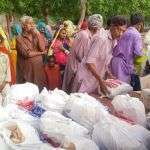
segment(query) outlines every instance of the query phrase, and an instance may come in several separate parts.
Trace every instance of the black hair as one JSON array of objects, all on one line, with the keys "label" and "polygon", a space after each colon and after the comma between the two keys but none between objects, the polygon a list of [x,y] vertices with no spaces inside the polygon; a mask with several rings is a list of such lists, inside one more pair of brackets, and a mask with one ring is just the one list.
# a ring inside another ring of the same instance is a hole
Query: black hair
[{"label": "black hair", "polygon": [[53,55],[49,55],[51,56],[48,56],[47,60],[50,61],[52,59],[54,59],[55,62],[55,56]]},{"label": "black hair", "polygon": [[144,22],[144,18],[141,14],[135,13],[137,14],[132,14],[130,18],[130,21],[131,25],[136,25],[136,24]]},{"label": "black hair", "polygon": [[107,26],[110,26],[111,24],[111,18],[113,17],[110,17],[108,18],[106,24],[107,22]]},{"label": "black hair", "polygon": [[106,29],[109,29],[111,25],[111,18],[113,17],[108,17],[106,23]]},{"label": "black hair", "polygon": [[116,26],[120,26],[127,25],[127,19],[123,16],[118,15],[116,16],[111,17],[110,21],[111,19],[110,24],[111,25]]}]

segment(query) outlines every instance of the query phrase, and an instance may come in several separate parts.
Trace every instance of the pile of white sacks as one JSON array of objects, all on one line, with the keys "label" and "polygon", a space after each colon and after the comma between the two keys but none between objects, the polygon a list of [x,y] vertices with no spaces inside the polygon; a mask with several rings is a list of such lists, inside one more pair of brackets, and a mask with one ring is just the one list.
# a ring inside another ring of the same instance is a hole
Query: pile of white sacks
[{"label": "pile of white sacks", "polygon": [[[127,95],[119,95],[113,98],[112,103],[117,113],[119,113],[123,116],[130,120],[132,120],[132,124],[125,121],[110,114],[105,106],[102,105],[99,101],[85,93],[76,93],[69,95],[62,91],[57,89],[53,91],[47,91],[45,88],[40,94],[37,86],[33,84],[29,83],[24,83],[26,84],[14,85],[12,86],[5,99],[4,106],[0,106],[0,149],[3,150],[73,150],[146,150],[150,149],[150,132],[146,129],[147,123],[145,113],[145,109],[143,103],[139,99],[131,97]],[[44,110],[41,116],[36,117],[25,107],[21,107],[17,104],[22,101],[32,101],[36,105],[40,106]],[[46,135],[48,140],[44,141],[41,136]]]}]

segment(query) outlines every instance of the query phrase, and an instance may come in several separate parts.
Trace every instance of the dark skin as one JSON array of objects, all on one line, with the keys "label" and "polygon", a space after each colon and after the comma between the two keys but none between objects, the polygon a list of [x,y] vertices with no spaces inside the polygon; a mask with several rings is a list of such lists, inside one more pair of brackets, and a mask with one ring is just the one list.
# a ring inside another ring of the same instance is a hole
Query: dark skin
[{"label": "dark skin", "polygon": [[48,65],[50,68],[55,66],[55,58],[51,57],[49,60]]},{"label": "dark skin", "polygon": [[[61,40],[64,40],[66,37],[66,30],[64,30],[62,29],[59,34],[59,37],[57,37]],[[60,48],[62,48],[60,49],[66,53],[69,53],[68,50],[63,47],[63,43]]]},{"label": "dark skin", "polygon": [[[97,80],[99,82],[100,88],[103,94],[105,95],[109,94],[109,90],[108,92],[107,86],[110,87],[112,87],[112,85],[110,85],[103,80],[96,71],[96,68],[95,64],[89,63],[85,64],[87,65],[87,67],[89,70]],[[126,28],[126,26],[119,26],[117,27],[111,27],[110,29],[113,39],[117,39],[118,38],[122,35]],[[114,78],[109,70],[106,72],[107,78],[115,79]],[[99,29],[93,28],[89,28],[89,31],[90,29],[92,35],[94,35],[97,31]]]},{"label": "dark skin", "polygon": [[[23,26],[23,32],[26,32],[27,33],[30,40],[33,39],[31,38],[35,36],[38,35],[38,30],[37,32],[36,27],[32,19],[28,19],[30,20],[27,20]],[[42,55],[47,54],[47,51],[42,52],[44,51],[41,52],[31,51],[30,50],[29,55],[28,57],[32,58],[33,57]]]},{"label": "dark skin", "polygon": [[144,28],[144,23],[142,22],[140,23],[139,23],[133,26],[134,27],[140,32],[142,32]]},{"label": "dark skin", "polygon": [[87,65],[86,63],[87,67],[93,75],[97,80],[99,83],[101,90],[103,94],[109,94],[109,92],[105,84],[105,81],[101,79],[101,78],[96,71],[96,67],[95,64],[87,63]]},{"label": "dark skin", "polygon": [[[95,64],[89,63],[85,64],[87,65],[87,67],[89,70],[97,80],[99,83],[102,93],[106,95],[106,94],[110,93],[109,92],[105,84],[105,81],[102,79],[101,78],[96,71],[96,67]],[[90,28],[89,26],[89,29],[92,35],[96,34],[98,30],[98,28]]]}]

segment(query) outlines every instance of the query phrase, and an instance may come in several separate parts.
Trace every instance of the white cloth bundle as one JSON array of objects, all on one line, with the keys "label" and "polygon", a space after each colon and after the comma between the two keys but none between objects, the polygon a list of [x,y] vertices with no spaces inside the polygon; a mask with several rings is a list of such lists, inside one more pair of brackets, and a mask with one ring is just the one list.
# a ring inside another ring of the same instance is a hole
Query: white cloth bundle
[{"label": "white cloth bundle", "polygon": [[71,118],[78,123],[82,125],[91,131],[92,131],[93,127],[93,125],[97,123],[99,120],[103,118],[103,114],[107,114],[108,113],[106,109],[99,101],[92,97],[87,94],[79,93],[74,93],[76,94],[71,94],[71,95],[68,102],[65,107],[64,111],[67,116]]},{"label": "white cloth bundle", "polygon": [[135,124],[139,124],[145,126],[146,124],[145,108],[143,103],[137,98],[131,97],[128,95],[120,95],[116,96],[113,100],[112,103],[116,112],[122,113],[122,115],[130,120],[132,120]]}]

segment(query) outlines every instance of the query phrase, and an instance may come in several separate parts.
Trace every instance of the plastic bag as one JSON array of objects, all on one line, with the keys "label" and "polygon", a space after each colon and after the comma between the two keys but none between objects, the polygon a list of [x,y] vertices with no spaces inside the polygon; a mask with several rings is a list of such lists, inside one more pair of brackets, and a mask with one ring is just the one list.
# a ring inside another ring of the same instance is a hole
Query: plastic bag
[{"label": "plastic bag", "polygon": [[58,134],[59,139],[60,137],[60,142],[63,137],[64,136],[79,137],[77,136],[85,137],[89,137],[89,131],[87,129],[80,125],[75,122],[74,122],[70,119],[65,117],[58,113],[54,112],[53,112],[47,111],[49,112],[46,112],[42,115],[41,120],[42,124],[41,126],[41,130],[51,138],[54,136],[55,138]]},{"label": "plastic bag", "polygon": [[[0,133],[4,138],[5,142],[13,149],[18,149],[16,150],[23,149],[25,148],[23,147],[29,147],[31,148],[35,146],[33,145],[41,144],[42,144],[42,143],[39,138],[37,131],[31,126],[28,124],[27,123],[15,120],[11,120],[13,121],[9,121],[2,124],[4,125],[1,125]],[[20,135],[23,139],[24,140],[19,140],[21,141],[17,144],[14,143],[11,138],[11,132],[10,128],[14,128],[12,127],[16,126],[20,129],[20,133],[22,133],[18,136],[20,137]]]},{"label": "plastic bag", "polygon": [[97,146],[92,140],[81,137],[75,138],[69,137],[65,137],[64,146],[65,148],[65,145],[68,145],[72,143],[75,145],[75,150],[99,150],[98,146]]},{"label": "plastic bag", "polygon": [[34,101],[30,100],[22,100],[24,101],[19,101],[18,100],[17,105],[22,108],[30,111],[33,107],[34,105]]},{"label": "plastic bag", "polygon": [[93,125],[97,123],[102,117],[100,117],[101,115],[106,114],[108,113],[105,107],[99,102],[94,98],[88,95],[88,94],[77,93],[75,94],[71,94],[71,95],[68,102],[65,107],[64,112],[64,114],[71,118],[78,123],[82,125],[91,131],[92,131],[93,127]]},{"label": "plastic bag", "polygon": [[65,92],[62,90],[60,90],[57,88],[53,90],[53,93],[57,94],[63,97],[66,103],[69,99],[69,95]]},{"label": "plastic bag", "polygon": [[62,113],[63,110],[67,100],[66,96],[67,97],[62,91],[58,90],[51,91],[49,92],[45,89],[43,89],[43,90],[40,94],[38,99],[42,100],[41,101],[41,102],[46,110],[54,111],[57,112]]},{"label": "plastic bag", "polygon": [[129,131],[133,134],[131,135],[141,143],[143,143],[148,150],[150,149],[150,143],[149,145],[150,141],[150,131],[139,125],[133,125],[135,126],[131,126],[129,129]]},{"label": "plastic bag", "polygon": [[[126,94],[134,89],[128,84],[118,80],[109,79],[104,82],[106,82],[111,85],[112,85],[112,88],[108,87],[107,87],[109,92],[111,93],[108,95],[106,95],[110,98],[112,98],[118,95],[125,94]],[[101,94],[100,89],[99,90],[99,94]]]},{"label": "plastic bag", "polygon": [[0,149],[3,150],[10,150],[9,146],[5,143],[4,139],[0,136]]},{"label": "plastic bag", "polygon": [[40,118],[41,116],[46,110],[41,107],[37,105],[33,106],[33,107],[30,112],[30,113],[32,116]]},{"label": "plastic bag", "polygon": [[[147,139],[147,135],[144,137],[140,131],[141,130],[132,130],[131,127],[133,127],[129,124],[111,115],[108,115],[107,118],[105,118],[98,123],[94,126],[94,132],[93,130],[92,140],[98,145],[99,149],[106,150],[132,150],[147,150],[144,139]],[[150,133],[147,130],[148,134]],[[137,127],[133,128],[136,129],[136,128]],[[142,139],[143,137],[143,141]]]},{"label": "plastic bag", "polygon": [[10,117],[5,108],[0,106],[0,122],[6,121],[10,119]]},{"label": "plastic bag", "polygon": [[131,97],[128,95],[120,95],[116,96],[113,100],[112,103],[116,112],[123,113],[121,114],[130,120],[132,120],[135,124],[139,124],[145,126],[146,124],[145,108],[143,103],[137,98]]},{"label": "plastic bag", "polygon": [[15,104],[20,100],[30,99],[31,100],[36,100],[34,99],[38,96],[36,95],[39,95],[39,91],[38,87],[34,84],[30,83],[27,83],[23,84],[18,84],[12,85],[6,97],[5,101],[6,101],[5,105],[12,103],[16,103]]},{"label": "plastic bag", "polygon": [[66,150],[62,148],[55,148],[48,144],[42,144],[39,150]]},{"label": "plastic bag", "polygon": [[36,118],[30,115],[28,112],[21,109],[18,109],[20,108],[16,105],[14,104],[11,104],[7,105],[5,109],[8,115],[11,119],[15,119],[26,122],[27,123],[33,126],[38,129],[39,127],[40,129],[39,124],[39,120]]}]

